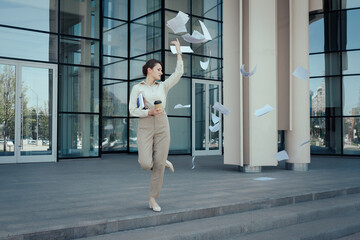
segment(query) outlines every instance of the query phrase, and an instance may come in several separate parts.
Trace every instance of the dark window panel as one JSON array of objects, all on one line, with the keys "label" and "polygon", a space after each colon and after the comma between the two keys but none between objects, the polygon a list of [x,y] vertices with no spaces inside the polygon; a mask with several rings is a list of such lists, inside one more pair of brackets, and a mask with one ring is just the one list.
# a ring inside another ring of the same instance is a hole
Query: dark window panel
[{"label": "dark window panel", "polygon": [[128,77],[128,61],[127,59],[108,57],[103,57],[103,76],[104,78],[121,79],[127,79]]},{"label": "dark window panel", "polygon": [[128,83],[127,81],[109,80],[103,80],[103,94],[102,99],[103,113],[102,111],[103,116],[113,117],[118,116],[127,117],[128,109],[128,95],[127,91]]},{"label": "dark window panel", "polygon": [[132,20],[141,16],[143,16],[149,13],[157,10],[161,8],[161,0],[131,0],[130,3],[130,14],[131,20]]},{"label": "dark window panel", "polygon": [[128,24],[124,22],[108,19],[104,19],[103,26],[103,54],[106,55],[122,57],[127,57],[128,55]]},{"label": "dark window panel", "polygon": [[181,78],[177,84],[172,88],[169,91],[167,100],[166,105],[166,112],[168,115],[187,116],[191,116],[191,108],[178,109],[174,109],[174,106],[178,104],[187,105],[191,104],[191,80],[186,78]]},{"label": "dark window panel", "polygon": [[311,55],[309,56],[310,76],[323,76],[340,75],[341,71],[340,62],[341,58],[341,54],[339,53],[327,53],[323,54],[317,54]]},{"label": "dark window panel", "polygon": [[192,3],[192,14],[195,15],[213,19],[222,21],[221,5],[222,1],[220,0],[193,0]]},{"label": "dark window panel", "polygon": [[346,52],[342,52],[342,73],[345,74],[360,74],[360,51],[350,51]]},{"label": "dark window panel", "polygon": [[165,8],[172,9],[172,10],[181,11],[185,13],[189,13],[190,11],[190,2],[192,1],[188,0],[177,1],[171,0],[165,0]]},{"label": "dark window panel", "polygon": [[311,149],[311,153],[328,154],[341,154],[341,118],[310,118],[310,129]]},{"label": "dark window panel", "polygon": [[127,140],[128,134],[127,127],[128,123],[128,119],[126,118],[103,118],[102,137],[102,151],[104,152],[127,151],[127,147],[128,143]]},{"label": "dark window panel", "polygon": [[343,32],[341,36],[342,36],[342,49],[346,50],[353,49],[360,49],[360,30],[359,26],[360,20],[360,9],[356,9],[358,10],[350,10],[342,12],[342,30]]},{"label": "dark window panel", "polygon": [[360,155],[360,126],[360,118],[358,117],[349,117],[343,119],[343,152],[344,154],[355,155]]},{"label": "dark window panel", "polygon": [[346,116],[356,115],[360,116],[360,75],[358,76],[349,76],[343,77],[343,115]]},{"label": "dark window panel", "polygon": [[184,154],[191,153],[191,131],[190,133],[191,125],[191,118],[169,117],[170,133],[171,133],[170,148],[169,153],[173,154],[177,153],[178,154]]},{"label": "dark window panel", "polygon": [[103,7],[104,17],[117,18],[115,19],[127,20],[128,16],[128,0],[104,0],[103,3]]}]

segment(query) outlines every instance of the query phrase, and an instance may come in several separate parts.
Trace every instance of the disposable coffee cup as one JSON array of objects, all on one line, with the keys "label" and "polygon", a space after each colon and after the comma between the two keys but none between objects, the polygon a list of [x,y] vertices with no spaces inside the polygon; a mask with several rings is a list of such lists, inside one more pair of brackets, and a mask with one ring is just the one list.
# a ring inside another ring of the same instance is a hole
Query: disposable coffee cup
[{"label": "disposable coffee cup", "polygon": [[155,109],[162,109],[162,101],[160,100],[156,100],[154,103]]}]

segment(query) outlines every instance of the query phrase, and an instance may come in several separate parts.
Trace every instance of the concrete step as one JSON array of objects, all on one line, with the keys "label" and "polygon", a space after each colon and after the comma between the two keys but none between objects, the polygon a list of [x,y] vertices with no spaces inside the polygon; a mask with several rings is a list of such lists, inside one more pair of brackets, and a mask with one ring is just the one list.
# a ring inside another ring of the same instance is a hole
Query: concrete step
[{"label": "concrete step", "polygon": [[[310,201],[277,207],[260,209],[246,212],[225,215],[188,221],[177,223],[120,232],[85,238],[87,240],[143,239],[228,239],[242,239],[242,237],[256,237],[250,239],[293,239],[290,234],[283,238],[269,238],[268,232],[279,230],[281,235],[282,229],[286,228],[293,229],[294,234],[298,226],[304,225],[303,232],[308,233],[310,237],[317,236],[329,230],[334,230],[333,236],[340,237],[355,233],[360,227],[360,194],[354,194],[345,196],[314,201]],[[323,227],[330,226],[330,228],[320,232],[314,231],[317,227],[317,222]],[[265,234],[259,238],[254,234]],[[338,228],[335,228],[336,223],[340,223]],[[313,222],[315,228],[311,227]]]},{"label": "concrete step", "polygon": [[358,233],[356,233],[343,237],[335,239],[337,240],[359,240],[360,238],[360,229]]}]

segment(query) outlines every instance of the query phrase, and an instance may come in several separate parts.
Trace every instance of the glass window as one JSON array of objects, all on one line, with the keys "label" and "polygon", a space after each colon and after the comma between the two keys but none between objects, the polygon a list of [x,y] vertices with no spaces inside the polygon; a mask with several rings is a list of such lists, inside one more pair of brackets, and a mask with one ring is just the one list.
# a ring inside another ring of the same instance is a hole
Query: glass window
[{"label": "glass window", "polygon": [[187,105],[191,104],[191,80],[186,78],[181,78],[179,82],[172,88],[169,91],[166,103],[166,112],[168,115],[187,116],[191,116],[191,108],[178,109],[174,109],[174,106],[178,104]]},{"label": "glass window", "polygon": [[222,78],[222,60],[219,60],[214,58],[210,58],[208,67],[205,71],[202,67],[201,68],[200,61],[207,61],[209,58],[207,58],[196,56],[192,56],[192,71],[193,77],[207,78],[217,80],[221,80]]},{"label": "glass window", "polygon": [[99,8],[100,10],[99,1],[101,0],[90,0],[86,1],[68,0],[62,0],[60,3],[60,33],[64,34],[80,36],[86,37],[99,38],[99,31],[100,16]]},{"label": "glass window", "polygon": [[354,154],[359,155],[360,153],[360,140],[359,142],[360,136],[360,132],[359,134],[360,128],[360,118],[358,117],[349,117],[343,119],[343,153],[345,154],[356,155]]},{"label": "glass window", "polygon": [[116,56],[123,57],[127,57],[128,55],[128,26],[125,22],[108,19],[104,19],[103,26],[103,54],[106,55]]},{"label": "glass window", "polygon": [[314,15],[310,15],[309,18],[309,51],[310,53],[319,52],[323,52],[324,50],[324,43],[325,45],[324,36],[324,14],[318,14]]},{"label": "glass window", "polygon": [[190,11],[190,0],[175,1],[173,0],[165,0],[165,8],[172,9],[172,10],[181,11],[185,13],[191,12]]},{"label": "glass window", "polygon": [[131,118],[129,119],[130,123],[129,130],[130,128],[129,135],[129,151],[132,152],[136,152],[138,151],[137,142],[137,138],[138,122],[138,118]]},{"label": "glass window", "polygon": [[343,74],[360,74],[360,51],[349,51],[345,52],[342,52],[342,66]]},{"label": "glass window", "polygon": [[309,56],[310,75],[311,77],[318,76],[341,75],[340,74],[341,70],[340,69],[340,53],[327,53],[323,54],[314,54]]},{"label": "glass window", "polygon": [[341,94],[339,90],[341,89],[341,84],[340,77],[327,77],[323,78],[314,78],[310,79],[310,100],[311,116],[341,116]]},{"label": "glass window", "polygon": [[108,80],[103,80],[103,94],[102,98],[103,110],[103,116],[121,116],[126,117],[128,112],[128,99],[127,101],[128,93],[127,95],[128,82],[126,81]]},{"label": "glass window", "polygon": [[311,153],[332,154],[341,154],[341,118],[310,118],[310,129],[311,149]]},{"label": "glass window", "polygon": [[132,23],[131,24],[131,34],[130,55],[135,56],[161,49],[161,14],[162,13],[158,12],[142,18]]},{"label": "glass window", "polygon": [[118,79],[122,79],[126,80],[128,77],[128,60],[120,58],[107,57],[103,57],[103,77],[106,78]]},{"label": "glass window", "polygon": [[127,130],[127,118],[103,118],[103,128],[102,133],[103,137],[102,142],[102,151],[105,152],[122,151],[126,151],[127,149],[127,135],[128,131]]},{"label": "glass window", "polygon": [[105,17],[109,17],[118,19],[127,20],[128,16],[128,0],[103,0],[104,14]]},{"label": "glass window", "polygon": [[[182,35],[186,33],[179,33],[175,34],[169,27],[165,26],[164,33],[165,49],[170,49],[170,42],[177,39],[178,38],[179,40],[181,45],[184,46],[189,46],[189,43],[185,42],[181,36]],[[166,22],[171,19],[176,17],[177,13],[178,12],[166,11],[165,12],[165,22]],[[190,19],[185,25],[188,32],[190,33]]]},{"label": "glass window", "polygon": [[222,20],[222,18],[221,11],[222,13],[221,4],[222,0],[193,0],[192,3],[192,14],[199,16],[203,16],[204,17],[218,20]]},{"label": "glass window", "polygon": [[170,132],[171,137],[170,144],[170,151],[168,151],[172,154],[177,153],[185,154],[191,152],[191,118],[190,118],[169,117]]},{"label": "glass window", "polygon": [[352,115],[360,115],[360,76],[345,76],[347,77],[343,77],[343,115],[347,116]]},{"label": "glass window", "polygon": [[59,98],[60,104],[60,111],[69,112],[99,112],[99,70],[97,69],[84,67],[70,66],[60,66],[59,71],[59,84],[60,94]]},{"label": "glass window", "polygon": [[[171,74],[175,71],[177,60],[177,55],[170,52],[165,52],[165,74]],[[191,76],[191,72],[190,63],[191,55],[186,54],[182,54],[183,64],[184,68],[184,72],[183,76]]]},{"label": "glass window", "polygon": [[192,116],[194,120],[195,124],[194,129],[195,127],[195,142],[193,143],[195,146],[195,150],[205,150],[206,148],[206,132],[208,131],[206,128],[206,85],[201,83],[195,83],[195,90],[194,88],[195,94],[195,106],[191,106],[196,109],[195,110],[195,114]]},{"label": "glass window", "polygon": [[356,8],[360,7],[360,0],[342,0],[342,8],[345,9],[352,8]]},{"label": "glass window", "polygon": [[0,56],[14,58],[29,59],[34,60],[56,62],[57,60],[57,36],[49,34],[8,28],[0,27]]},{"label": "glass window", "polygon": [[100,53],[99,45],[99,41],[95,40],[90,40],[78,38],[70,37],[61,37],[60,42],[60,62],[62,63],[77,64],[95,66],[99,66],[99,51]]},{"label": "glass window", "polygon": [[343,12],[342,15],[342,27],[343,31],[346,31],[341,35],[342,37],[343,45],[343,49],[356,49],[360,48],[360,30],[359,26],[360,18],[360,9],[356,9],[358,10],[348,10]]},{"label": "glass window", "polygon": [[81,114],[59,114],[59,124],[60,128],[59,133],[59,140],[58,144],[59,148],[59,157],[61,158],[82,157],[99,156],[99,115]]},{"label": "glass window", "polygon": [[145,77],[142,72],[142,68],[148,60],[149,60],[154,58],[159,60],[162,61],[161,58],[161,52],[157,52],[155,53],[146,55],[130,60],[130,80],[138,78],[145,78]]},{"label": "glass window", "polygon": [[131,0],[130,3],[130,12],[131,20],[147,14],[148,13],[155,11],[161,8],[161,0]]},{"label": "glass window", "polygon": [[57,32],[57,0],[36,0],[38,1],[19,0],[15,1],[11,0],[1,0],[0,3],[1,6],[0,11],[0,24],[9,25],[18,27],[34,29],[51,32]]}]

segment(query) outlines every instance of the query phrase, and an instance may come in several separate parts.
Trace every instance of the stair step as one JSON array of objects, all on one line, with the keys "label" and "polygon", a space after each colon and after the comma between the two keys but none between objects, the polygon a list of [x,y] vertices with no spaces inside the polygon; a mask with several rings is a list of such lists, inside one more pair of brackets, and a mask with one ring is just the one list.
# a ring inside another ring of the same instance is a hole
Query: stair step
[{"label": "stair step", "polygon": [[126,231],[86,238],[88,240],[136,239],[143,239],[146,235],[146,239],[222,239],[236,235],[254,233],[276,229],[323,219],[344,214],[353,214],[355,211],[358,215],[360,211],[360,194],[347,195],[347,196],[300,203],[277,207],[257,210],[247,212],[232,214],[177,223]]}]

